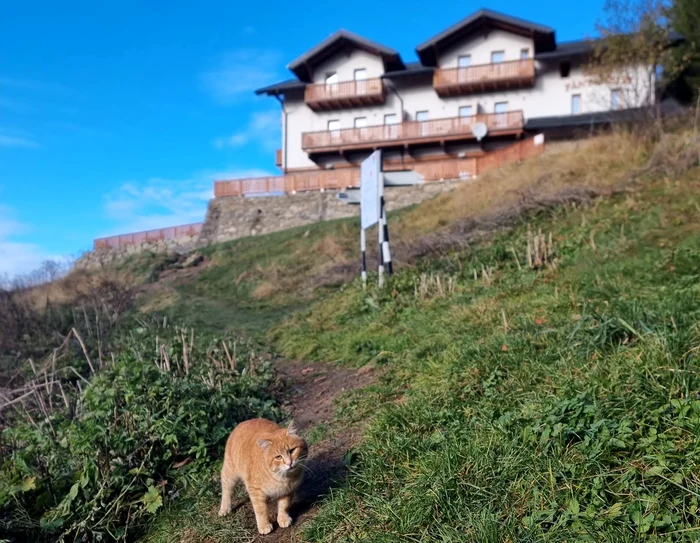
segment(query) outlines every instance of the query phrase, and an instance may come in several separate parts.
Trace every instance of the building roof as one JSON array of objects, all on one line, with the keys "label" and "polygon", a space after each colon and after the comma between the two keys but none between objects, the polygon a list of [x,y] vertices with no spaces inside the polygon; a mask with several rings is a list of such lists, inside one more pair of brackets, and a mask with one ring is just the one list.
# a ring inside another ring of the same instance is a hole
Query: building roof
[{"label": "building roof", "polygon": [[259,95],[265,94],[269,96],[275,96],[282,95],[288,92],[296,90],[303,90],[307,84],[296,79],[291,79],[285,81],[273,84],[256,90],[254,94]]},{"label": "building roof", "polygon": [[536,54],[535,58],[538,60],[547,60],[558,59],[564,57],[573,57],[581,55],[585,55],[591,53],[599,40],[587,39],[574,41],[564,42],[556,44],[556,49]]},{"label": "building roof", "polygon": [[[525,124],[525,130],[534,131],[561,128],[579,128],[605,125],[618,122],[626,122],[638,120],[656,112],[651,107],[638,107],[618,110],[569,115],[529,118]],[[661,113],[666,116],[670,116],[685,112],[675,100],[669,99],[659,103]]]},{"label": "building roof", "polygon": [[[556,44],[556,48],[550,51],[542,52],[535,55],[536,60],[550,60],[568,57],[574,57],[589,54],[593,52],[597,46],[604,44],[604,38],[595,38],[564,42]],[[681,35],[672,31],[668,35],[669,45],[674,45],[683,40]]]},{"label": "building roof", "polygon": [[555,46],[554,30],[549,27],[507,15],[487,9],[481,9],[430,39],[420,44],[416,49],[417,54],[424,65],[435,66],[437,62],[437,50],[446,48],[478,29],[490,26],[533,37],[540,51],[552,50]]},{"label": "building roof", "polygon": [[396,79],[420,75],[432,74],[434,71],[433,67],[423,65],[419,62],[413,62],[406,64],[404,69],[386,72],[382,76],[382,78],[389,79]]},{"label": "building roof", "polygon": [[311,82],[313,67],[345,48],[350,46],[364,50],[381,57],[385,65],[385,71],[392,71],[404,69],[404,64],[398,52],[390,48],[343,29],[340,29],[316,46],[300,56],[289,64],[288,68],[302,81]]}]

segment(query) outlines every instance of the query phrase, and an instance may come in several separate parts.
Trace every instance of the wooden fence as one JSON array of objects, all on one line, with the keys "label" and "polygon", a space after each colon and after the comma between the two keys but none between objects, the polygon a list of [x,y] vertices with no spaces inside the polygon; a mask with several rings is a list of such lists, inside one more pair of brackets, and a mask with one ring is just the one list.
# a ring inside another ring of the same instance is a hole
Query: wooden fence
[{"label": "wooden fence", "polygon": [[128,245],[132,245],[145,242],[153,242],[163,240],[175,239],[185,237],[196,237],[201,231],[203,223],[192,223],[192,224],[170,227],[139,232],[108,237],[100,238],[94,240],[94,249],[98,249],[117,248]]},{"label": "wooden fence", "polygon": [[[360,180],[359,168],[351,167],[330,170],[315,170],[270,177],[247,179],[216,181],[214,185],[214,197],[249,196],[282,193],[289,193],[325,189],[342,189],[359,186]],[[544,143],[536,144],[534,138],[529,138],[479,157],[423,161],[409,164],[393,163],[385,163],[384,170],[398,170],[411,169],[421,174],[427,182],[470,177],[480,174],[488,169],[528,158],[544,151]]]}]

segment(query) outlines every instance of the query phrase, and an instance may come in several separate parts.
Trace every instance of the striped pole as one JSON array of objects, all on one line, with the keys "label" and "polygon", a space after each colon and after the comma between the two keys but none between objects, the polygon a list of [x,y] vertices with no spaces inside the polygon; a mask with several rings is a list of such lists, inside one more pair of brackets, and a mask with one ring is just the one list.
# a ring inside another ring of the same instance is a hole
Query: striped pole
[{"label": "striped pole", "polygon": [[389,276],[393,275],[393,270],[390,249],[388,225],[387,212],[383,195],[380,201],[381,217],[382,227],[384,231],[384,241],[381,247],[383,259]]},{"label": "striped pole", "polygon": [[380,179],[378,188],[379,196],[378,194],[379,202],[379,220],[377,224],[378,238],[378,287],[384,287],[384,238],[385,230],[382,223],[383,209],[383,197],[384,187],[383,174],[380,173]]},{"label": "striped pole", "polygon": [[361,270],[361,274],[363,285],[363,287],[366,287],[367,279],[366,254],[366,236],[365,229],[361,229],[361,263],[362,267]]}]

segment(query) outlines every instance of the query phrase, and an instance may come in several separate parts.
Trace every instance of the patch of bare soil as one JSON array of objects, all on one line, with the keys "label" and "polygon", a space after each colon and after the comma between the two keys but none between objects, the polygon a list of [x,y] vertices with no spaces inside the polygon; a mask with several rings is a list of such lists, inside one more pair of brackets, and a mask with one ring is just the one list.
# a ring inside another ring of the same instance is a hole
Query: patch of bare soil
[{"label": "patch of bare soil", "polygon": [[[322,363],[308,363],[285,361],[278,364],[277,369],[282,379],[281,393],[284,407],[290,412],[300,428],[304,432],[321,423],[331,420],[334,400],[346,392],[369,385],[376,377],[373,366],[367,366],[358,370],[344,368]],[[312,445],[307,463],[307,471],[293,503],[291,513],[295,523],[290,528],[282,529],[275,525],[274,531],[266,536],[258,535],[251,540],[268,543],[298,541],[297,534],[305,523],[314,515],[319,501],[334,486],[343,482],[347,471],[343,459],[346,452],[356,443],[359,436],[359,428],[344,428],[340,432]],[[255,533],[255,520],[250,503],[246,500],[242,505],[244,518],[251,528],[251,533]]]}]

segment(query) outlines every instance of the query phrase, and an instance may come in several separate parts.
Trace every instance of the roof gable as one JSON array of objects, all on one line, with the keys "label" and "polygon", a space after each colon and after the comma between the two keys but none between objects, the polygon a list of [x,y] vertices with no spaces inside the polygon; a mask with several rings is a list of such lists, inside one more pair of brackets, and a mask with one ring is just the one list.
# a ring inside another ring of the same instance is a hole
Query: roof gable
[{"label": "roof gable", "polygon": [[330,36],[322,42],[297,58],[287,66],[301,81],[311,82],[314,67],[348,47],[352,47],[366,51],[382,58],[386,71],[400,70],[405,67],[398,52],[392,49],[348,31],[341,29]]},{"label": "roof gable", "polygon": [[513,33],[528,36],[532,36],[535,41],[536,52],[552,50],[555,46],[555,36],[552,28],[534,23],[486,9],[481,9],[430,39],[420,44],[416,49],[419,58],[424,65],[433,66],[437,65],[437,51],[447,48],[476,32],[485,28],[497,28]]}]

